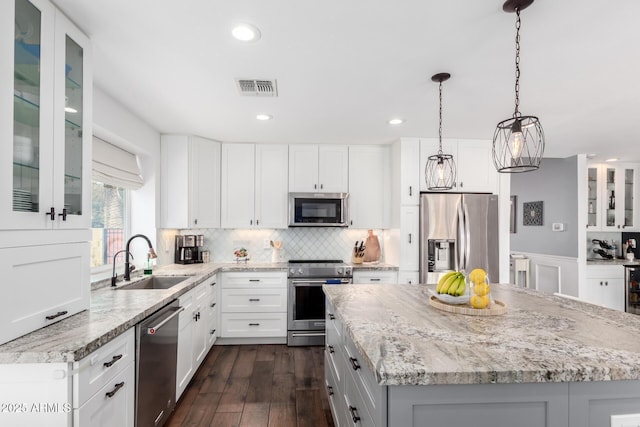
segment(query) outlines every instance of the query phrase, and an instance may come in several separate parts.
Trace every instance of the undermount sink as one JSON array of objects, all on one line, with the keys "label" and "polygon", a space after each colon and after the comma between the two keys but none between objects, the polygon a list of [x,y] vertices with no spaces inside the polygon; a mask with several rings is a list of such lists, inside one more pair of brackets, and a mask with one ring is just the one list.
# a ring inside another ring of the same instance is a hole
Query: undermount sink
[{"label": "undermount sink", "polygon": [[152,276],[150,277],[127,284],[119,286],[117,289],[124,290],[147,289],[168,289],[190,278],[192,276]]}]

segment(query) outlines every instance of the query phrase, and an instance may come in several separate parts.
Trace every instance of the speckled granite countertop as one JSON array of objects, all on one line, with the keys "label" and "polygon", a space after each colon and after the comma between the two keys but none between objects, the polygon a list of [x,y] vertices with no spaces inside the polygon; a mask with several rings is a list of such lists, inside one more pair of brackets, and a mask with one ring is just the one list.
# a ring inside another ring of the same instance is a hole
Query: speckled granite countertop
[{"label": "speckled granite countertop", "polygon": [[[16,339],[0,346],[0,363],[53,363],[78,361],[135,325],[146,317],[185,293],[217,272],[239,272],[288,271],[288,263],[241,263],[214,263],[181,265],[175,264],[155,269],[153,275],[181,275],[194,276],[168,290],[114,290],[110,286],[94,288],[91,294],[90,309]],[[371,265],[367,267],[387,269],[392,267],[387,265],[377,266]],[[123,282],[117,282],[120,288]]]},{"label": "speckled granite countertop", "polygon": [[506,285],[492,285],[493,297],[508,304],[508,312],[503,316],[480,317],[443,312],[429,305],[427,287],[423,285],[359,285],[337,287],[325,286],[325,292],[365,361],[382,385],[414,385],[594,381],[640,379],[640,317],[585,303]]},{"label": "speckled granite countertop", "polygon": [[587,259],[587,265],[590,266],[618,266],[616,265],[623,266],[629,265],[632,266],[640,266],[640,260],[636,259],[632,261],[625,259],[613,259],[609,260],[605,259]]}]

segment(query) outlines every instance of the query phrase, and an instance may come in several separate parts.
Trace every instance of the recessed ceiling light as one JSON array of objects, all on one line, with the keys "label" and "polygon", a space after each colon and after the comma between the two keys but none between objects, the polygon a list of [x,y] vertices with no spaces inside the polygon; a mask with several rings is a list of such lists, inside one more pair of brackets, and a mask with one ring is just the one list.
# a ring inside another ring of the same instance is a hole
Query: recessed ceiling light
[{"label": "recessed ceiling light", "polygon": [[396,118],[394,119],[390,119],[388,122],[388,124],[393,125],[398,125],[404,123],[404,119]]},{"label": "recessed ceiling light", "polygon": [[272,120],[273,116],[266,114],[258,114],[256,117],[257,120],[264,121]]},{"label": "recessed ceiling light", "polygon": [[607,161],[605,162],[613,162],[618,161],[618,158],[610,158],[605,160]]},{"label": "recessed ceiling light", "polygon": [[232,35],[238,40],[247,42],[260,40],[261,34],[258,28],[250,24],[242,23],[244,24],[239,24],[235,26],[232,30]]}]

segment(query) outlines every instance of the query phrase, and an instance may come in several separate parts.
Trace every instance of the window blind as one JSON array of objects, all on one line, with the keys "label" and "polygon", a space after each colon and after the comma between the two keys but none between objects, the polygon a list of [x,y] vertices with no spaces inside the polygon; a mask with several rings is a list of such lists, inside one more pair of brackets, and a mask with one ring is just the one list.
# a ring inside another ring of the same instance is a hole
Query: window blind
[{"label": "window blind", "polygon": [[138,160],[136,155],[94,136],[93,139],[93,160],[92,165],[93,179],[111,185],[118,186],[133,190],[141,188],[144,183],[138,163]]}]

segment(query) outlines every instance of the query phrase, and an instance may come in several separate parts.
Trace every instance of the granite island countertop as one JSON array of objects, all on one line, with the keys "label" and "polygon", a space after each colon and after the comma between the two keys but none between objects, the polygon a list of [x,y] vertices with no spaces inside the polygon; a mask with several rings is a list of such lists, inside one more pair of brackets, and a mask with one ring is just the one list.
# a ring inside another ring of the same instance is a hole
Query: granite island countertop
[{"label": "granite island countertop", "polygon": [[479,317],[443,312],[429,305],[426,285],[386,285],[324,286],[326,295],[333,305],[348,334],[381,385],[419,385],[635,380],[640,379],[640,317],[594,305],[512,286],[492,284],[493,297],[508,305],[508,312],[502,316]]}]

